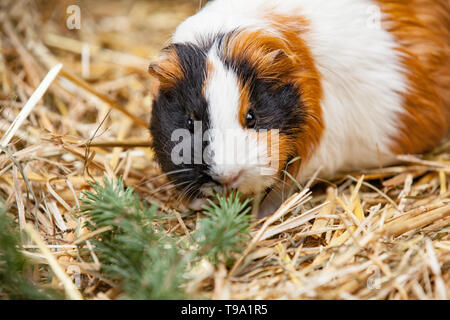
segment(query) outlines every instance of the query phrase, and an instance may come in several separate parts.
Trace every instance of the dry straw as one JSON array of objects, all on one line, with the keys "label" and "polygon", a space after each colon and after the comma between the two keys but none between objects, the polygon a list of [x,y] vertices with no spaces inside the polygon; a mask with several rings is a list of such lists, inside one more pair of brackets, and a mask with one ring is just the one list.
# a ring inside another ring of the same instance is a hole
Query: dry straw
[{"label": "dry straw", "polygon": [[[158,53],[180,21],[198,9],[198,1],[118,1],[113,5],[106,1],[83,2],[81,30],[68,30],[65,23],[67,1],[33,2],[22,0],[0,2],[0,135],[4,153],[0,153],[0,194],[16,217],[17,224],[31,235],[33,242],[23,238],[24,253],[35,264],[33,275],[36,281],[48,279],[48,268],[41,268],[39,264],[48,264],[57,276],[49,285],[64,288],[69,298],[114,299],[118,294],[98,272],[100,264],[88,240],[106,230],[86,230],[78,215],[80,191],[89,188],[89,181],[101,181],[105,175],[116,178],[120,176],[144,198],[159,204],[173,218],[161,222],[166,231],[184,237],[196,229],[197,215],[184,216],[186,209],[176,203],[177,195],[157,167],[150,149],[147,125],[151,109],[151,80],[146,72],[146,63]],[[448,142],[425,157],[401,156],[399,165],[343,175],[332,181],[317,181],[290,198],[272,216],[252,224],[252,240],[231,269],[219,266],[216,270],[205,262],[187,287],[191,294],[214,298],[249,299],[447,299],[450,295],[450,204],[448,184],[450,150]],[[90,77],[82,79],[82,45],[90,46]],[[82,281],[80,290],[74,287],[73,270],[79,270]]]}]

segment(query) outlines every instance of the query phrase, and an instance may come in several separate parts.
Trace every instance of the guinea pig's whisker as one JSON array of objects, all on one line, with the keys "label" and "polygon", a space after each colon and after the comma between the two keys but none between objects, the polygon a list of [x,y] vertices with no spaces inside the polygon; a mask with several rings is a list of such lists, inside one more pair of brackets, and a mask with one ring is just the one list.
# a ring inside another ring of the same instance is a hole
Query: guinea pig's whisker
[{"label": "guinea pig's whisker", "polygon": [[165,191],[169,191],[173,189],[177,188],[185,184],[189,183],[189,181],[185,181],[177,184],[173,184],[172,182],[167,183],[160,187],[152,191],[153,192],[149,195],[152,195],[158,192]]},{"label": "guinea pig's whisker", "polygon": [[196,190],[189,196],[188,200],[189,202],[194,199],[199,195],[201,194],[199,190],[198,189],[194,189]]},{"label": "guinea pig's whisker", "polygon": [[[176,201],[178,202],[187,195],[188,195],[188,193],[192,191],[195,186],[196,181],[191,181],[193,182],[190,182],[188,186],[187,186],[180,192],[179,196],[178,196]],[[190,197],[187,199],[189,202]]]},{"label": "guinea pig's whisker", "polygon": [[287,185],[290,186],[290,184],[286,181],[279,178],[275,176],[271,178],[273,178],[273,179],[283,184],[283,185]]},{"label": "guinea pig's whisker", "polygon": [[172,182],[170,181],[168,182],[167,182],[160,186],[155,189],[154,191],[158,191],[165,188],[166,187],[172,185]]},{"label": "guinea pig's whisker", "polygon": [[156,180],[161,178],[165,176],[173,175],[174,174],[186,172],[194,170],[191,168],[185,168],[187,169],[182,169],[170,171],[166,173],[164,173],[160,175],[150,179],[148,179],[139,184],[139,186],[145,184],[145,183],[149,183]]},{"label": "guinea pig's whisker", "polygon": [[147,183],[150,183],[163,177],[164,177],[175,174],[180,173],[187,172],[193,170],[190,168],[186,168],[188,169],[183,169],[171,171],[161,174],[158,176],[150,179],[146,179],[140,183],[135,186],[141,186]]},{"label": "guinea pig's whisker", "polygon": [[181,182],[176,184],[172,184],[169,189],[168,187],[166,190],[169,190],[180,187],[190,182],[188,181],[183,181],[185,182]]},{"label": "guinea pig's whisker", "polygon": [[201,194],[201,193],[198,188],[196,188],[195,182],[194,185],[189,189],[187,193],[188,193],[188,200],[189,202],[194,199],[195,199],[195,197]]},{"label": "guinea pig's whisker", "polygon": [[274,192],[281,196],[283,203],[285,199],[286,200],[287,197],[286,188],[284,187],[288,186],[289,188],[290,184],[278,178],[274,177],[277,180],[283,184],[282,186],[278,185],[275,185],[269,189],[271,189],[271,192]]}]

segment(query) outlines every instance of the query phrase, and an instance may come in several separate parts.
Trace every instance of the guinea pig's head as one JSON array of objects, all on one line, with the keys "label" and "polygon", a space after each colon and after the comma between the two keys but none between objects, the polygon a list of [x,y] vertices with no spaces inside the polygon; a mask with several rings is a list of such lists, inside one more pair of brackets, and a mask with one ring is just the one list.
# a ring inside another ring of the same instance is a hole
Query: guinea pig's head
[{"label": "guinea pig's head", "polygon": [[254,195],[269,189],[277,183],[293,158],[307,156],[316,139],[316,131],[320,131],[316,107],[308,105],[308,94],[313,96],[318,87],[309,65],[300,57],[285,39],[255,31],[242,30],[217,36],[201,44],[175,43],[164,49],[159,61],[150,65],[149,73],[156,78],[150,130],[153,138],[153,146],[158,162],[168,177],[181,192],[185,200],[204,198],[214,193],[235,189],[245,195]]}]

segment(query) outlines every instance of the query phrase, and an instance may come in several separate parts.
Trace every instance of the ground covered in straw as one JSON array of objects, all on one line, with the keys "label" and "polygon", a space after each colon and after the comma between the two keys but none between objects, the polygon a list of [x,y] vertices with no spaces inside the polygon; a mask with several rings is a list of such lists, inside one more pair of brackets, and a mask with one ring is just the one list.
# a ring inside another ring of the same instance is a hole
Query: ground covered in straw
[{"label": "ground covered in straw", "polygon": [[[175,234],[183,239],[195,231],[200,213],[190,214],[176,202],[177,196],[157,167],[149,146],[150,137],[147,129],[151,107],[151,80],[147,73],[148,63],[164,45],[176,25],[199,8],[199,1],[77,1],[81,12],[81,29],[69,30],[66,24],[71,1],[1,1],[0,8],[0,136],[4,140],[8,129],[50,68],[59,63],[64,64],[58,76],[0,154],[0,194],[18,229],[27,229],[31,237],[22,239],[22,252],[34,263],[30,278],[49,287],[61,288],[60,277],[49,278],[49,271],[59,267],[75,282],[75,272],[82,273],[76,292],[86,299],[116,299],[121,292],[99,273],[100,267],[89,240],[97,235],[86,228],[79,216],[81,191],[90,189],[89,182],[122,177],[126,185],[134,188],[141,198],[156,204],[169,216],[161,225],[168,234]],[[251,223],[251,240],[231,266],[213,265],[205,260],[193,269],[187,287],[192,297],[232,299],[447,299],[450,295],[450,201],[447,175],[450,171],[450,144],[446,144],[424,157],[402,156],[401,165],[344,175],[333,181],[315,181],[311,188],[296,192],[273,216]],[[82,71],[81,54],[86,43],[90,47],[90,69]],[[43,242],[57,260],[52,262],[41,248]]]}]

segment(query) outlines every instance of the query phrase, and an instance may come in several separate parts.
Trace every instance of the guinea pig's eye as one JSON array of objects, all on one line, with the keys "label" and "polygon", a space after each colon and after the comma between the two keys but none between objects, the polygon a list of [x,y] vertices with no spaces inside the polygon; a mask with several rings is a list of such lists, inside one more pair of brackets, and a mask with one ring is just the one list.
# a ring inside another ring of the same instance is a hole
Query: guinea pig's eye
[{"label": "guinea pig's eye", "polygon": [[249,110],[246,116],[246,127],[249,128],[254,128],[256,125],[256,117],[253,110]]},{"label": "guinea pig's eye", "polygon": [[186,126],[191,133],[194,132],[194,120],[192,118],[188,118],[190,119],[187,119],[186,124]]}]

